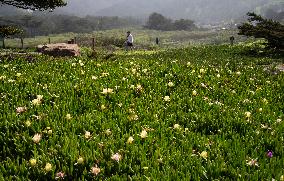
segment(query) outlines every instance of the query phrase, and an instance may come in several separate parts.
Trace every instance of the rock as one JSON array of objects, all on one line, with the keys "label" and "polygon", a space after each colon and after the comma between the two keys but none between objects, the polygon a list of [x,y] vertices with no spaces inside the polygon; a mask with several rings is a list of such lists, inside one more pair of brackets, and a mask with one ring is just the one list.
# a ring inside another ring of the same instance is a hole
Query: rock
[{"label": "rock", "polygon": [[80,54],[80,49],[78,45],[76,44],[56,43],[58,44],[53,44],[39,45],[37,46],[37,50],[43,54],[52,56],[56,57],[71,56],[79,56]]}]

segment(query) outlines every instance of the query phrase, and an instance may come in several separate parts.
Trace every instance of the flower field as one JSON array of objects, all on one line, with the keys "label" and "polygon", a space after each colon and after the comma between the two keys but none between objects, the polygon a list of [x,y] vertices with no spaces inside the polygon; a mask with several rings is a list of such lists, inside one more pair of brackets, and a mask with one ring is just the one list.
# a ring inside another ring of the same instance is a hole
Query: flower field
[{"label": "flower field", "polygon": [[58,59],[43,56],[29,57],[1,57],[0,65],[0,180],[162,180],[284,180],[284,125],[283,121],[284,99],[284,74],[272,67],[263,69],[278,60],[267,57],[254,57],[241,54],[242,46],[231,47],[223,46],[204,46],[164,51],[149,52],[135,51],[129,53],[118,52],[109,60],[102,59],[94,60],[83,56],[78,58]]}]

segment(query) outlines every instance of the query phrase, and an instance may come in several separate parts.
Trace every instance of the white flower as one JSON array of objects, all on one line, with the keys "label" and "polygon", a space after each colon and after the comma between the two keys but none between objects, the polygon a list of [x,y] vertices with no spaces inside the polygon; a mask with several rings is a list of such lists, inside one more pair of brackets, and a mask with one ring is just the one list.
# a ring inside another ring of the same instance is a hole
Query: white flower
[{"label": "white flower", "polygon": [[32,100],[32,104],[37,106],[41,104],[42,103],[41,100],[37,99],[33,99],[35,100]]},{"label": "white flower", "polygon": [[127,141],[127,144],[132,144],[134,140],[135,139],[131,136],[130,136]]},{"label": "white flower", "polygon": [[95,166],[91,168],[91,173],[95,176],[97,176],[101,171],[101,170],[96,164]]},{"label": "white flower", "polygon": [[16,107],[16,112],[20,114],[21,113],[23,113],[27,111],[27,108],[25,107],[18,107],[17,109]]},{"label": "white flower", "polygon": [[91,133],[88,131],[86,131],[84,136],[85,136],[86,139],[89,139],[91,137]]},{"label": "white flower", "polygon": [[117,153],[111,156],[112,161],[113,160],[119,162],[122,158],[122,156],[118,153]]},{"label": "white flower", "polygon": [[146,132],[148,131],[144,130],[140,133],[140,137],[143,139],[145,139],[146,138],[148,133]]},{"label": "white flower", "polygon": [[92,80],[97,80],[98,78],[99,77],[93,76],[92,75]]},{"label": "white flower", "polygon": [[41,137],[41,134],[36,133],[33,137],[32,139],[34,143],[39,143],[41,139],[42,135]]},{"label": "white flower", "polygon": [[217,78],[220,78],[220,74],[217,74]]},{"label": "white flower", "polygon": [[174,83],[173,82],[169,82],[168,85],[169,87],[173,87],[174,85]]},{"label": "white flower", "polygon": [[282,119],[277,119],[276,122],[278,123],[282,122]]},{"label": "white flower", "polygon": [[108,89],[103,89],[102,94],[106,94],[104,95],[108,94]]},{"label": "white flower", "polygon": [[284,181],[284,175],[281,175],[280,177],[280,181]]},{"label": "white flower", "polygon": [[52,170],[52,165],[49,163],[48,162],[45,166],[45,171],[48,172]]},{"label": "white flower", "polygon": [[259,166],[257,160],[258,159],[250,159],[252,160],[247,160],[247,165],[250,166],[257,166],[258,167]]},{"label": "white flower", "polygon": [[197,95],[197,91],[195,90],[193,90],[192,95],[195,96]]},{"label": "white flower", "polygon": [[17,73],[16,76],[19,77],[23,74],[20,73]]},{"label": "white flower", "polygon": [[164,101],[169,102],[170,101],[170,97],[169,96],[165,96],[164,99]]},{"label": "white flower", "polygon": [[40,100],[44,99],[43,98],[43,95],[37,95],[37,99]]},{"label": "white flower", "polygon": [[241,72],[239,71],[235,73],[237,74],[235,75],[241,75]]}]

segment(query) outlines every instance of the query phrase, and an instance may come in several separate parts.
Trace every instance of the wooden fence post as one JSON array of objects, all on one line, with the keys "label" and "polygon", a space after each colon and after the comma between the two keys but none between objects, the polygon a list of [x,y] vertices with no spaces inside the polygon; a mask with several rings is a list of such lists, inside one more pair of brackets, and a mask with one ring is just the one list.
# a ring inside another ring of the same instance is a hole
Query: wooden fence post
[{"label": "wooden fence post", "polygon": [[24,49],[24,42],[22,37],[21,40],[21,49]]},{"label": "wooden fence post", "polygon": [[74,44],[77,44],[77,37],[74,37]]},{"label": "wooden fence post", "polygon": [[95,38],[92,38],[92,49],[95,50]]},{"label": "wooden fence post", "polygon": [[3,48],[5,49],[6,48],[5,45],[5,38],[3,38]]},{"label": "wooden fence post", "polygon": [[48,40],[48,43],[51,44],[51,38],[49,36]]}]

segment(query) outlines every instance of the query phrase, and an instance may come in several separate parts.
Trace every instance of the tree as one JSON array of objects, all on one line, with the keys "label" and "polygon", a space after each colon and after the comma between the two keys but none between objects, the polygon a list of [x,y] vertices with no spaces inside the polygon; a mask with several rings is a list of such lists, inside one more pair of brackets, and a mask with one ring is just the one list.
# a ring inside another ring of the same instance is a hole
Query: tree
[{"label": "tree", "polygon": [[176,30],[192,30],[196,28],[195,23],[194,25],[194,21],[186,19],[179,19],[181,20],[176,20],[173,25]]},{"label": "tree", "polygon": [[56,9],[54,8],[64,6],[66,5],[66,1],[65,3],[64,0],[0,0],[0,3],[14,6],[20,8],[24,9],[39,10]]},{"label": "tree", "polygon": [[0,37],[4,38],[3,39],[3,48],[5,48],[5,40],[4,42],[5,38],[6,38],[10,36],[11,36],[23,33],[23,30],[22,30],[15,26],[11,26],[3,25],[5,26],[0,26]]},{"label": "tree", "polygon": [[284,47],[284,25],[276,21],[269,19],[265,19],[261,17],[262,16],[250,12],[246,14],[249,16],[248,22],[243,24],[242,25],[238,27],[239,31],[238,35],[252,36],[256,38],[262,38],[266,39],[268,43],[267,43],[269,47],[279,49],[283,49]]},{"label": "tree", "polygon": [[146,23],[146,28],[157,30],[171,30],[172,26],[172,20],[168,19],[162,15],[157,13],[152,13],[149,17],[147,24]]}]

